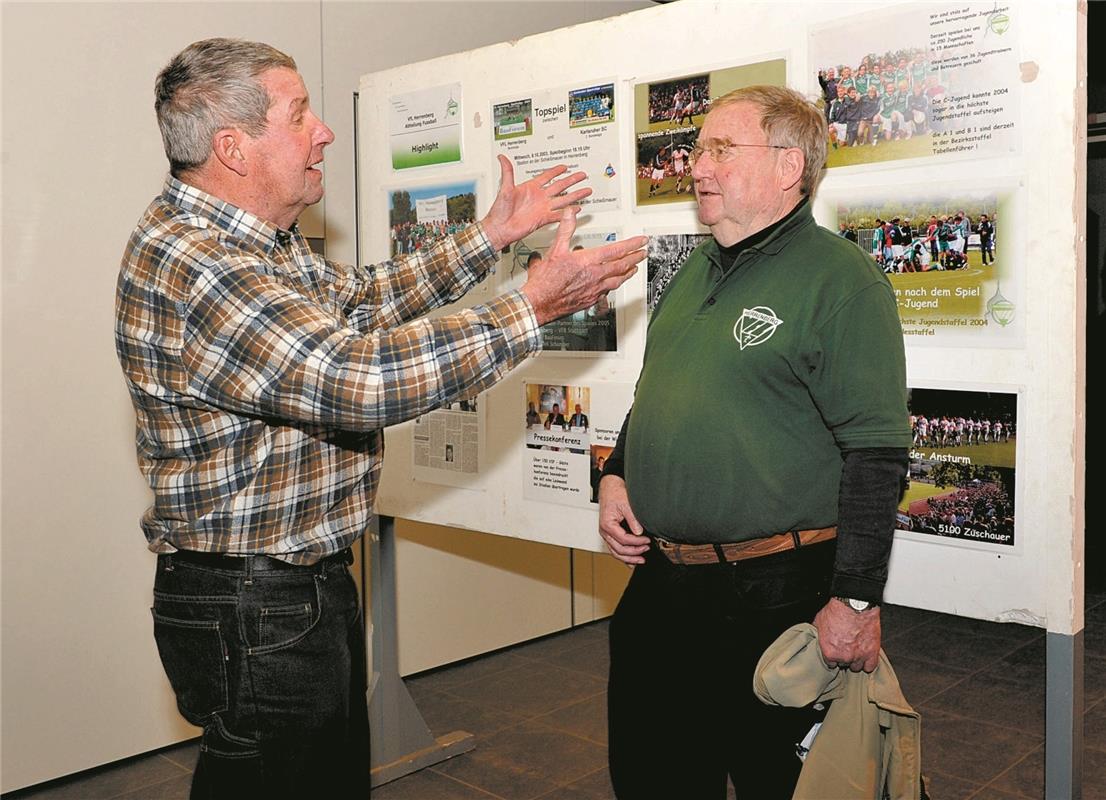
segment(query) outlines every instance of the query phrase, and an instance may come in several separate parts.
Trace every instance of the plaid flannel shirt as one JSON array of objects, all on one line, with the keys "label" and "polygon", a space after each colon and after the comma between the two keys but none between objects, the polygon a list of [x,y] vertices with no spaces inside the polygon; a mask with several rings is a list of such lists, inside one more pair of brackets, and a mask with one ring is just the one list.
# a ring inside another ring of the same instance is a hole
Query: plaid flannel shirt
[{"label": "plaid flannel shirt", "polygon": [[154,493],[154,502],[140,520],[151,550],[162,553],[180,549],[240,554],[263,553],[294,563],[310,564],[351,545],[369,524],[383,450],[383,428],[491,386],[526,356],[540,349],[541,337],[530,303],[517,291],[437,319],[414,319],[430,309],[455,300],[487,274],[497,255],[477,224],[421,253],[362,268],[335,264],[312,253],[297,228],[286,231],[171,177],[138,224],[127,245],[117,285],[115,344],[136,413],[136,441],[139,465]]}]

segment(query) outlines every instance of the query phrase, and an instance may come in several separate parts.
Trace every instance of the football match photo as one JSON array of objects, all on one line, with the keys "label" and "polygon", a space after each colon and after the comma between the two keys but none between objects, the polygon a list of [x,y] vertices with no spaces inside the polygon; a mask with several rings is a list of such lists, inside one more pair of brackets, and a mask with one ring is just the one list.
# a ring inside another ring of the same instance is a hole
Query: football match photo
[{"label": "football match photo", "polygon": [[912,442],[907,488],[899,506],[898,529],[994,544],[1012,545],[1014,541],[1015,466],[1017,427],[1017,395],[1001,393],[913,388],[908,395]]}]

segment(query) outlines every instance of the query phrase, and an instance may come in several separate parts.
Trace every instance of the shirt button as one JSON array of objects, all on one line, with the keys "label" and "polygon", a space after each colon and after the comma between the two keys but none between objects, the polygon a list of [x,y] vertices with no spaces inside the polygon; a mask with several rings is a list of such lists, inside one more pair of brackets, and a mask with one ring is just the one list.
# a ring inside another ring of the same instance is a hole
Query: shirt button
[{"label": "shirt button", "polygon": [[710,305],[714,305],[715,303],[715,299],[716,298],[712,297],[708,299],[707,304]]}]

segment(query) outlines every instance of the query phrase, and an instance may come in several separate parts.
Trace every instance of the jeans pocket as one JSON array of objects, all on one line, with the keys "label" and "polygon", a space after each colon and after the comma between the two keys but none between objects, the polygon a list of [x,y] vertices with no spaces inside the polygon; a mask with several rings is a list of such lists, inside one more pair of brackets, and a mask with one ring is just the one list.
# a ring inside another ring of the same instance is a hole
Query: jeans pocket
[{"label": "jeans pocket", "polygon": [[219,620],[183,619],[167,616],[152,608],[155,640],[164,669],[177,698],[178,707],[184,717],[193,724],[202,726],[205,719],[229,708],[226,660],[226,648]]},{"label": "jeans pocket", "polygon": [[295,640],[309,631],[312,625],[312,608],[310,603],[272,607],[264,607],[260,609],[258,627],[258,647],[263,648],[282,645]]},{"label": "jeans pocket", "polygon": [[306,637],[316,626],[323,612],[323,603],[320,581],[325,579],[318,576],[306,576],[307,580],[297,580],[266,585],[255,578],[255,592],[248,596],[243,596],[243,601],[239,608],[243,628],[254,640],[249,643],[249,655],[258,655],[275,652],[295,645]]}]

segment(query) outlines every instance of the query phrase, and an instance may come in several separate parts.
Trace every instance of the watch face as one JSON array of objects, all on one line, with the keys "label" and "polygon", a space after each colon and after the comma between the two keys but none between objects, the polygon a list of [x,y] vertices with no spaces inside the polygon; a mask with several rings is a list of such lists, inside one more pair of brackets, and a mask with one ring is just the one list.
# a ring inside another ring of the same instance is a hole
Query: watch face
[{"label": "watch face", "polygon": [[860,612],[868,609],[870,605],[870,602],[856,599],[849,599],[848,602],[851,607],[856,611]]}]

